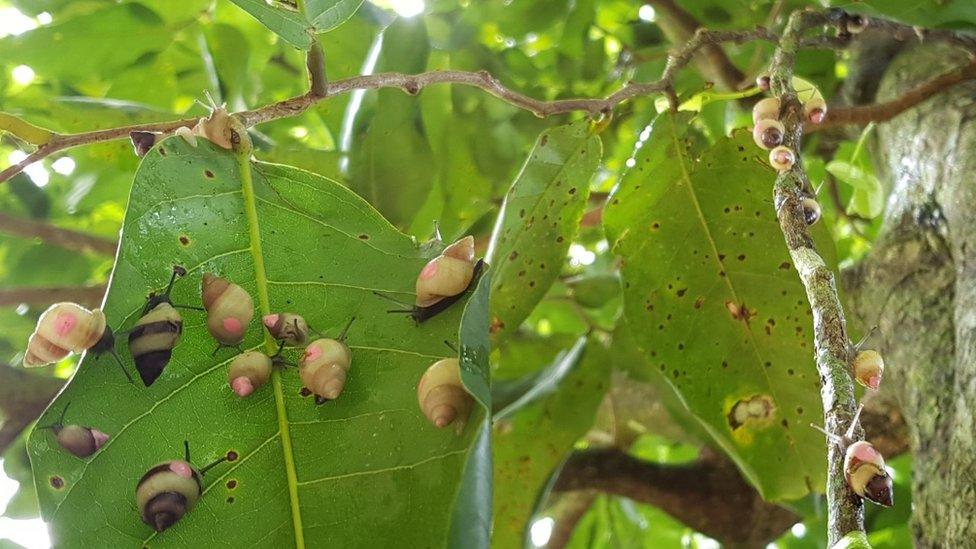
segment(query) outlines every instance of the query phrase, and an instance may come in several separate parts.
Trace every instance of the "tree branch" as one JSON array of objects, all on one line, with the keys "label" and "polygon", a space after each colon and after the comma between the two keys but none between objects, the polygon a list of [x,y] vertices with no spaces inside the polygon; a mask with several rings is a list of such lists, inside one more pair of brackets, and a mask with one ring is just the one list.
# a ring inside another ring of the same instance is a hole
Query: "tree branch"
[{"label": "tree branch", "polygon": [[117,248],[117,242],[108,239],[54,226],[49,224],[0,213],[0,232],[26,239],[38,239],[44,243],[54,245],[71,251],[90,252],[114,256]]},{"label": "tree branch", "polygon": [[[805,288],[813,316],[817,367],[820,375],[825,428],[830,432],[843,433],[853,419],[856,401],[850,370],[851,347],[846,330],[846,322],[835,285],[834,275],[817,251],[810,235],[801,204],[805,194],[812,195],[808,179],[799,156],[803,131],[803,110],[792,84],[793,68],[800,39],[805,29],[828,22],[824,15],[815,12],[797,11],[792,14],[774,55],[770,72],[772,93],[779,97],[783,106],[782,122],[786,128],[784,145],[796,152],[797,160],[790,170],[780,172],[775,181],[774,200],[777,216],[794,264]],[[828,544],[832,545],[850,532],[863,530],[863,502],[846,484],[844,472],[844,449],[831,442],[828,446],[827,459]],[[858,428],[856,436],[863,436]]]},{"label": "tree branch", "polygon": [[575,454],[565,464],[554,487],[556,491],[586,490],[591,489],[629,498],[639,502],[655,506],[694,529],[725,544],[761,547],[775,539],[800,519],[794,513],[776,505],[765,502],[750,484],[744,480],[735,465],[722,456],[711,452],[694,464],[678,466],[662,465],[643,461],[615,449],[582,452]]},{"label": "tree branch", "polygon": [[[727,42],[741,43],[753,40],[774,41],[777,37],[764,29],[745,31],[714,31],[700,28],[688,43],[672,55],[659,81],[645,83],[631,82],[604,98],[582,98],[547,101],[536,99],[506,87],[487,71],[472,72],[451,70],[426,72],[417,74],[385,73],[353,77],[327,83],[324,94],[320,95],[313,91],[253,110],[236,113],[248,127],[274,120],[299,115],[320,101],[359,89],[399,88],[410,94],[415,94],[428,85],[446,83],[476,87],[516,107],[543,117],[579,111],[595,115],[610,112],[619,103],[638,97],[658,93],[667,93],[673,96],[672,83],[678,72],[687,65],[698,50],[707,45]],[[134,125],[75,134],[57,134],[22,161],[0,171],[0,182],[8,180],[31,164],[58,152],[77,146],[126,138],[134,131],[157,132],[172,132],[181,127],[194,127],[196,118]],[[314,78],[312,85],[318,85]]]},{"label": "tree branch", "polygon": [[59,287],[28,287],[8,289],[0,289],[0,307],[15,306],[24,303],[30,305],[45,305],[65,301],[75,302],[90,307],[95,307],[99,306],[107,289],[107,285],[101,284],[99,285]]},{"label": "tree branch", "polygon": [[0,367],[0,409],[3,413],[4,420],[0,426],[0,455],[2,455],[10,445],[30,423],[36,420],[64,384],[64,380],[56,378],[39,375],[5,365]]},{"label": "tree branch", "polygon": [[887,121],[930,98],[941,93],[958,84],[976,80],[976,57],[971,62],[947,72],[906,92],[897,98],[883,103],[845,108],[829,109],[823,124],[815,124],[805,123],[803,131],[810,132],[845,125],[865,125],[871,122],[882,122]]}]

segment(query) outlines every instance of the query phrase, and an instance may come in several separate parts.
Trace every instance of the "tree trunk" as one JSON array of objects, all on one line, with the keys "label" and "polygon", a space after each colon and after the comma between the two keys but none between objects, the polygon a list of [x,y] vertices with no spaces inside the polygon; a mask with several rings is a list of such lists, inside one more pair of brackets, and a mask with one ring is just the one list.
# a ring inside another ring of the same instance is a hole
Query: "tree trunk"
[{"label": "tree trunk", "polygon": [[[915,538],[918,547],[970,547],[976,538],[976,523],[971,515],[976,506],[976,430],[972,414],[976,404],[976,169],[976,84],[961,85],[878,127],[875,164],[889,191],[884,227],[868,258],[844,275],[851,311],[865,329],[877,323],[881,333],[871,343],[883,353],[887,367],[883,390],[898,399],[908,426],[914,459],[913,492]],[[890,65],[878,90],[878,100],[885,100],[949,68],[967,62],[964,56],[940,47],[922,47],[904,52]]]}]

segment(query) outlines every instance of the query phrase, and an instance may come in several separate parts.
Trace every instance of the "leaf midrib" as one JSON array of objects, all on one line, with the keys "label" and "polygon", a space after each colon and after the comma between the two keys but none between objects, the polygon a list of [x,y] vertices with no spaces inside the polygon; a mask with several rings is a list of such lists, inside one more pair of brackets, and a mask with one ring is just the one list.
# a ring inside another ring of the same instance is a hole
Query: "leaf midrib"
[{"label": "leaf midrib", "polygon": [[[721,259],[715,241],[709,228],[697,197],[690,174],[685,163],[685,158],[680,149],[680,140],[677,134],[673,118],[670,127],[672,142],[676,149],[682,179],[686,184],[689,196],[694,207],[699,222],[712,250],[712,255],[722,271],[725,272],[724,281],[736,303],[742,304],[732,283],[730,273],[726,270],[725,265]],[[793,452],[797,456],[801,469],[805,471],[810,471],[804,462],[802,454],[798,449],[789,428],[785,428],[785,435]],[[749,339],[750,345],[761,365],[763,359],[750,326],[746,321],[745,331]],[[774,385],[766,369],[759,366],[773,399],[777,402],[779,401],[774,389]]]},{"label": "leaf midrib", "polygon": [[[257,209],[257,200],[254,192],[250,158],[250,147],[241,147],[236,156],[242,184],[242,189],[250,240],[250,249],[255,267],[255,278],[262,317],[271,314],[268,290],[268,279],[265,268]],[[300,502],[298,495],[298,484],[290,431],[290,426],[286,410],[280,368],[272,371],[272,383],[277,417],[287,481],[296,549],[305,549]],[[269,334],[265,331],[265,349],[270,356],[277,349]]]}]

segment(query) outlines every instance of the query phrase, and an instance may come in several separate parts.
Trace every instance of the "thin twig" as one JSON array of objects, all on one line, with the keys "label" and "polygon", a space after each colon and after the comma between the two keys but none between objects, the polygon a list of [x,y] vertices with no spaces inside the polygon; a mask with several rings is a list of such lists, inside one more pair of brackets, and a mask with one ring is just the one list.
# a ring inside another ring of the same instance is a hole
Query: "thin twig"
[{"label": "thin twig", "polygon": [[70,251],[91,252],[107,255],[114,256],[117,248],[117,243],[112,240],[58,227],[45,223],[0,213],[0,232],[26,239],[38,239],[46,244],[55,245]]},{"label": "thin twig", "polygon": [[[805,288],[813,317],[817,367],[820,375],[825,428],[831,432],[844,432],[853,418],[855,409],[855,393],[850,371],[851,348],[846,329],[845,319],[835,284],[834,275],[816,249],[808,228],[801,204],[805,193],[811,193],[808,179],[799,157],[791,169],[778,173],[773,194],[777,216],[794,264]],[[803,111],[792,84],[793,68],[801,36],[806,29],[826,23],[824,14],[797,10],[791,15],[773,59],[770,72],[772,91],[785,107],[781,121],[786,127],[784,145],[799,153],[803,131]],[[850,532],[863,531],[863,502],[847,485],[844,474],[844,450],[836,444],[828,444],[827,462],[828,545],[832,546]]]},{"label": "thin twig", "polygon": [[324,97],[327,93],[327,79],[324,52],[321,45],[317,39],[313,39],[312,45],[307,55],[306,64],[309,75],[310,84],[309,89],[309,95],[316,97]]},{"label": "thin twig", "polygon": [[16,306],[22,304],[44,306],[54,303],[66,301],[75,302],[90,307],[97,307],[101,302],[107,290],[107,286],[103,284],[98,285],[59,287],[26,287],[7,289],[0,289],[0,307]]},{"label": "thin twig", "polygon": [[[679,6],[672,0],[647,0],[648,4],[654,7],[657,13],[657,24],[664,32],[672,42],[683,43],[691,39],[696,31],[703,26],[691,14]],[[737,90],[744,79],[744,74],[738,69],[720,46],[715,43],[702,46],[697,65],[705,77],[716,80],[721,86],[728,90]]]},{"label": "thin twig", "polygon": [[857,125],[864,126],[871,122],[879,123],[887,121],[930,98],[944,92],[950,88],[959,84],[976,80],[976,60],[951,70],[906,92],[900,96],[887,102],[877,104],[834,109],[829,109],[825,120],[820,124],[805,124],[804,131],[808,132],[846,125]]}]

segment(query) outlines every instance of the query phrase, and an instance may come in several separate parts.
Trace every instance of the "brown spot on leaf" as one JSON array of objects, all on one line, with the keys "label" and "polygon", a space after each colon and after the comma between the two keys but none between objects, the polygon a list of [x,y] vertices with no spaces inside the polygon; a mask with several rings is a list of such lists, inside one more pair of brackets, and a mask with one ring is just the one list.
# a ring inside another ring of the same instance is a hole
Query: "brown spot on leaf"
[{"label": "brown spot on leaf", "polygon": [[229,450],[226,455],[227,461],[230,462],[236,461],[239,457],[239,455],[236,451],[232,450]]},{"label": "brown spot on leaf", "polygon": [[228,489],[235,489],[237,486],[237,480],[233,479],[231,479],[227,481],[226,485]]},{"label": "brown spot on leaf", "polygon": [[61,490],[64,486],[64,481],[62,477],[56,475],[51,477],[50,477],[49,481],[51,486],[57,490]]},{"label": "brown spot on leaf", "polygon": [[775,413],[775,405],[770,395],[760,394],[745,398],[734,403],[727,415],[727,420],[730,427],[733,431],[743,426],[749,426],[754,424],[761,425],[769,422]]},{"label": "brown spot on leaf", "polygon": [[179,240],[180,244],[183,246],[187,246],[190,244],[190,240],[188,236],[186,235],[180,235]]},{"label": "brown spot on leaf", "polygon": [[208,178],[213,179],[215,176],[213,172],[211,170],[207,169],[203,171],[206,178]]}]

